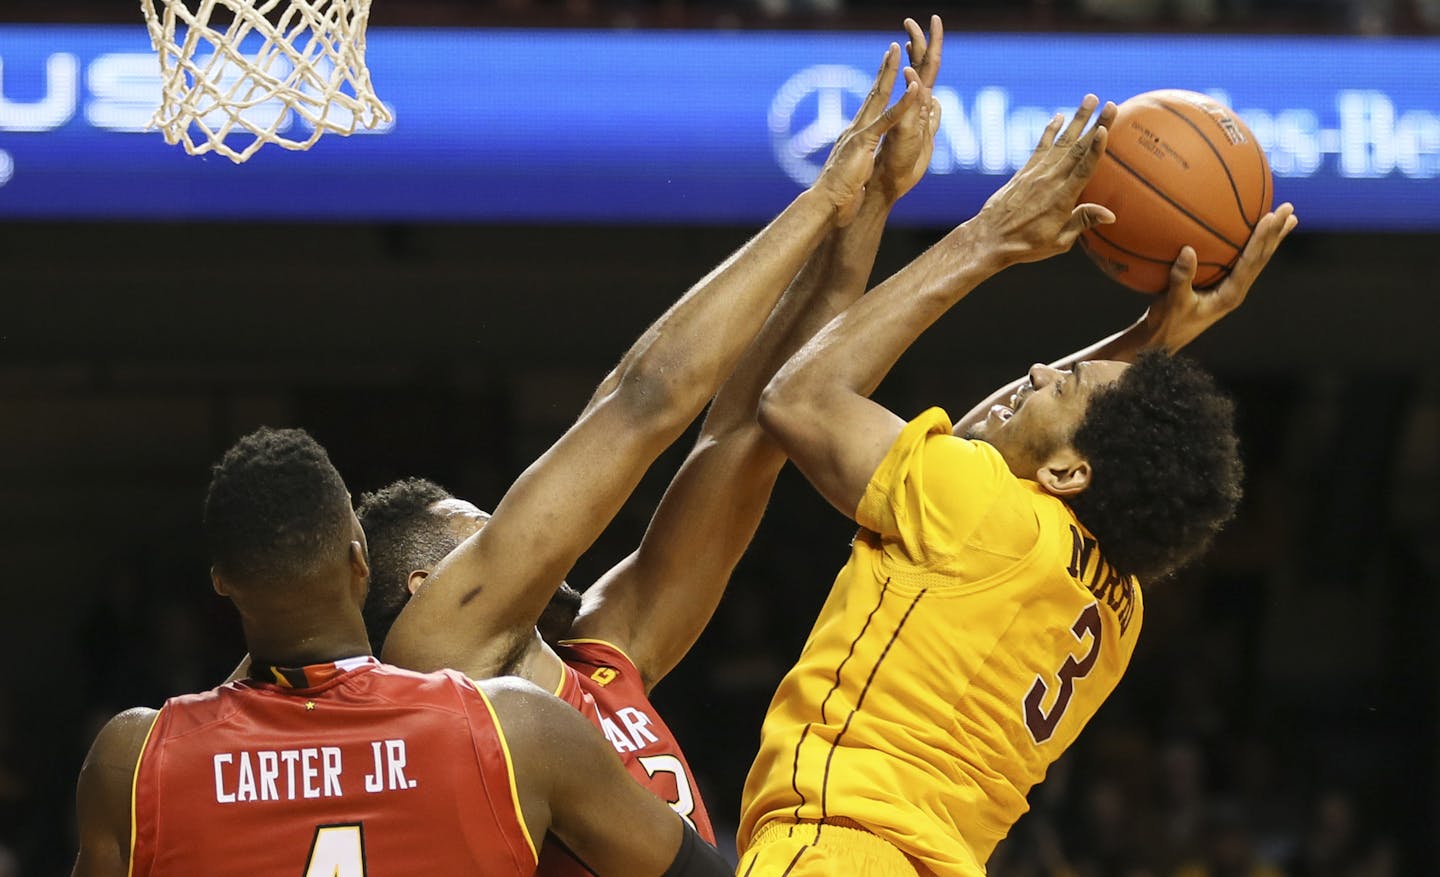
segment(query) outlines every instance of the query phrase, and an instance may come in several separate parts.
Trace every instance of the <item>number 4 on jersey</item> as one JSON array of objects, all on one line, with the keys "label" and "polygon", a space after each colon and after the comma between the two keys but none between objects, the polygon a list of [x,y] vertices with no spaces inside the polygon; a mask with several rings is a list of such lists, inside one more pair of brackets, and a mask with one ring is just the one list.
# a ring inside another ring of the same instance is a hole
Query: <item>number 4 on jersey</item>
[{"label": "number 4 on jersey", "polygon": [[363,824],[354,823],[317,826],[303,877],[366,877],[364,847]]}]

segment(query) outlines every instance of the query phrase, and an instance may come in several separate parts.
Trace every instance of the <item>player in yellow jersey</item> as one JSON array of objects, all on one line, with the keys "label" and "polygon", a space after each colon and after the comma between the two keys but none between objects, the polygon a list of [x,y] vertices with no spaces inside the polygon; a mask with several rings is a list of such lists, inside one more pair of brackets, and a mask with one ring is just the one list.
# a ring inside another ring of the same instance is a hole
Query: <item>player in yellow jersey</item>
[{"label": "player in yellow jersey", "polygon": [[1042,259],[1069,249],[1083,228],[1114,220],[1108,208],[1076,202],[1104,147],[1114,106],[1107,103],[1087,132],[1100,101],[1088,95],[1069,125],[1053,119],[1028,163],[973,218],[839,316],[780,370],[762,397],[760,421],[817,489],[861,528],[795,667],[784,678],[765,718],[760,749],[745,787],[739,840],[741,877],[832,875],[982,875],[992,849],[1026,808],[1026,794],[1082,729],[1126,669],[1144,616],[1140,582],[1164,576],[1201,552],[1235,509],[1242,479],[1230,402],[1196,365],[1167,357],[1235,307],[1296,221],[1288,203],[1262,219],[1232,276],[1213,292],[1194,291],[1195,253],[1187,247],[1174,264],[1170,288],[1134,326],[1052,366],[1038,366],[954,424],[934,408],[909,423],[866,398],[899,356],[930,324],[983,280],[1009,265]]}]

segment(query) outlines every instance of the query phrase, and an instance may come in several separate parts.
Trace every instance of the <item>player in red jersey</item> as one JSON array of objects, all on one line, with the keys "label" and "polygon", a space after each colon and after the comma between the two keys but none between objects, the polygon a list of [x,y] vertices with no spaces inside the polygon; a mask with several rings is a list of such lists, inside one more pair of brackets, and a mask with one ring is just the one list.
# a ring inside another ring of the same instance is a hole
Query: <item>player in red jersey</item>
[{"label": "player in red jersey", "polygon": [[[706,279],[626,355],[617,376],[642,355],[675,355],[673,383],[688,393],[665,410],[627,416],[617,402],[616,375],[602,385],[576,424],[513,487],[492,517],[427,480],[407,479],[361,499],[360,513],[376,557],[375,583],[366,613],[372,639],[390,661],[419,668],[452,667],[477,677],[512,672],[554,691],[601,727],[635,778],[669,803],[708,839],[714,838],[701,797],[679,745],[648,699],[649,691],[684,656],[711,616],[726,583],[756,528],[784,457],[754,421],[759,393],[780,363],[863,291],[890,208],[919,180],[928,165],[939,111],[928,92],[938,72],[943,32],[935,17],[929,41],[917,23],[907,20],[915,93],[884,140],[852,221],[819,240],[819,223],[803,217],[807,199],[843,171],[858,138],[867,155],[874,150],[880,116],[899,66],[899,47],[892,45],[869,98],[815,186],[721,269]],[[701,368],[728,345],[732,363],[743,315],[692,323],[704,299],[773,298],[790,286],[715,399],[694,449],[676,475],[640,546],[581,596],[559,580],[605,525],[653,459],[697,410],[724,368]],[[542,853],[542,874],[577,870],[548,849]],[[659,415],[673,418],[662,435]]]},{"label": "player in red jersey", "polygon": [[607,875],[723,875],[730,869],[682,820],[631,781],[601,736],[575,712],[523,680],[499,679],[476,683],[454,672],[422,674],[389,667],[372,658],[361,612],[370,575],[365,540],[343,481],[322,448],[300,430],[262,430],[241,440],[215,468],[204,510],[215,589],[235,603],[253,659],[250,676],[201,694],[171,698],[160,710],[134,709],[117,716],[100,732],[81,772],[77,793],[80,849],[73,873],[79,877],[178,877],[268,874],[355,877],[371,874],[532,875],[536,866],[536,839],[551,831]]}]

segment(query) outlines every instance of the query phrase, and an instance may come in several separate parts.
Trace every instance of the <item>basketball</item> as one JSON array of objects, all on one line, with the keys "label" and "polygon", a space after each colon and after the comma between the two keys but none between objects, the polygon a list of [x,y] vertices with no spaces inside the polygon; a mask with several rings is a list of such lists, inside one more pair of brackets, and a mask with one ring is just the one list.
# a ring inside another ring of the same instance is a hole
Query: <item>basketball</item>
[{"label": "basketball", "polygon": [[1079,239],[1084,250],[1104,272],[1126,286],[1144,293],[1162,293],[1167,287],[1170,267],[1184,245],[1193,246],[1199,259],[1194,287],[1207,289],[1221,282],[1233,267],[1259,219],[1271,209],[1273,182],[1267,158],[1250,130],[1233,111],[1203,94],[1180,90],[1160,90],[1141,94],[1123,102],[1111,127],[1106,150],[1080,200],[1100,204],[1114,211],[1116,222],[1086,230]]}]

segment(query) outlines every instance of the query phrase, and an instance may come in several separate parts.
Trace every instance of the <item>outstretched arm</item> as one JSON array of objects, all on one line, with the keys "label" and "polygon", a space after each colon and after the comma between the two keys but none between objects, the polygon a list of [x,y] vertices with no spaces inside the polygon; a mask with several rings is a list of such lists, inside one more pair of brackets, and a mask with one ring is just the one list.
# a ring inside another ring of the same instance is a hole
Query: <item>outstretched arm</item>
[{"label": "outstretched arm", "polygon": [[[1243,303],[1250,289],[1281,243],[1298,224],[1292,205],[1288,202],[1261,218],[1235,267],[1223,282],[1212,289],[1196,290],[1193,286],[1198,260],[1192,247],[1184,247],[1172,268],[1168,290],[1157,297],[1140,320],[1123,330],[1052,363],[1053,368],[1066,369],[1086,360],[1113,360],[1132,362],[1144,350],[1161,349],[1173,355]],[[984,419],[993,405],[1006,403],[1028,378],[1021,378],[998,389],[988,398],[971,409],[956,425],[956,432],[961,434]]]},{"label": "outstretched arm", "polygon": [[717,852],[693,833],[673,810],[638,783],[625,770],[608,741],[573,708],[518,679],[494,679],[482,684],[505,736],[515,772],[516,794],[531,837],[538,840],[549,830],[596,875],[703,877],[729,877],[733,872]]},{"label": "outstretched arm", "polygon": [[[731,370],[806,257],[834,225],[853,219],[871,172],[878,141],[914,100],[915,85],[893,108],[885,106],[899,66],[899,47],[891,44],[874,89],[856,119],[837,144],[819,178],[756,237],[694,287],[645,332],[602,385],[579,420],[508,489],[486,526],[438,565],[400,615],[385,642],[385,659],[420,671],[450,666],[475,676],[492,675],[511,665],[535,642],[534,622],[571,566],[611,520],[656,456],[683,431]],[[560,668],[554,665],[540,684],[555,682]]]},{"label": "outstretched arm", "polygon": [[717,394],[694,446],[667,490],[638,549],[588,589],[572,635],[605,640],[620,647],[635,663],[650,688],[679,662],[708,623],[737,563],[754,535],[786,455],[760,428],[755,415],[760,393],[780,365],[812,335],[864,293],[887,218],[895,202],[919,181],[929,164],[940,110],[930,93],[941,64],[943,23],[934,15],[929,38],[916,22],[907,18],[908,53],[921,88],[914,103],[882,141],[873,176],[855,221],[830,233],[796,276],[736,369]]},{"label": "outstretched arm", "polygon": [[1103,206],[1075,203],[1104,151],[1107,126],[1114,116],[1114,104],[1106,104],[1095,127],[1084,131],[1099,102],[1088,95],[1063,133],[1059,116],[1052,120],[1027,164],[988,200],[980,212],[835,319],[786,364],[766,388],[760,407],[761,423],[820,492],[845,515],[853,517],[867,483],[903,426],[902,419],[867,398],[900,356],[925,329],[981,282],[1011,264],[1039,260],[1069,249],[1084,228],[1113,220],[1113,214]]},{"label": "outstretched arm", "polygon": [[79,849],[72,873],[73,877],[125,877],[129,872],[131,829],[131,788],[136,768],[146,737],[158,714],[156,710],[137,708],[115,716],[99,733],[81,769],[76,792]]}]

